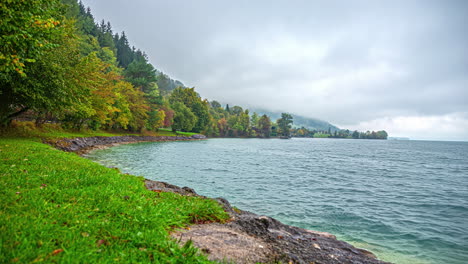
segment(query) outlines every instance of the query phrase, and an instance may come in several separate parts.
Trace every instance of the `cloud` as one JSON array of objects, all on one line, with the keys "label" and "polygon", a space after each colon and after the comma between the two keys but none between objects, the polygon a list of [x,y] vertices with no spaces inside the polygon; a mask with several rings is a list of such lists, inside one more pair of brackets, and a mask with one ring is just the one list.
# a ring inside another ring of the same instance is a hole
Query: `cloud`
[{"label": "cloud", "polygon": [[[400,119],[416,118],[434,126],[429,135],[439,138],[436,123],[427,121],[434,119],[443,122],[447,116],[453,117],[468,112],[468,37],[466,33],[468,1],[396,1],[384,2],[362,1],[246,1],[217,1],[213,0],[191,1],[133,1],[85,0],[92,8],[96,18],[110,20],[116,31],[125,30],[131,42],[146,51],[155,66],[189,86],[194,86],[203,97],[232,104],[290,112],[326,120],[346,128],[369,124],[364,130],[379,129],[377,120],[385,120],[396,127]],[[461,133],[456,129],[445,129],[448,138]],[[464,129],[463,122],[453,121]]]},{"label": "cloud", "polygon": [[383,129],[389,132],[392,137],[408,137],[412,139],[429,140],[443,140],[466,141],[468,140],[468,112],[462,113],[452,113],[447,115],[421,116],[400,116],[389,118],[387,117],[363,122],[349,128],[353,130],[365,131],[372,127]]}]

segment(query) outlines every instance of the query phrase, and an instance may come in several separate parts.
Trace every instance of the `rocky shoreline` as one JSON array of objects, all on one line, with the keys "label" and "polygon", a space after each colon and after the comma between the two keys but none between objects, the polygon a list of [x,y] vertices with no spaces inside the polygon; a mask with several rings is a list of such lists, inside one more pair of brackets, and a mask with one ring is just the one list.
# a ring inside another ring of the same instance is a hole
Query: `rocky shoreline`
[{"label": "rocky shoreline", "polygon": [[[224,224],[218,223],[196,224],[191,226],[187,229],[177,230],[170,235],[182,245],[191,240],[195,246],[208,255],[209,260],[234,262],[238,264],[257,263],[308,263],[337,264],[341,263],[366,264],[380,264],[389,263],[378,260],[374,254],[366,250],[357,248],[343,241],[337,240],[333,234],[308,230],[283,224],[277,220],[267,216],[263,216],[233,208],[228,201],[222,198],[215,198],[231,216],[230,222]],[[211,199],[206,197],[198,195],[193,189],[186,187],[181,188],[164,182],[145,180],[146,188],[153,191],[164,192],[173,192],[181,195],[196,196]]]},{"label": "rocky shoreline", "polygon": [[[180,243],[184,244],[189,240],[212,260],[223,262],[232,262],[240,264],[249,263],[308,263],[337,264],[342,263],[365,264],[378,264],[389,263],[378,260],[373,253],[366,250],[357,248],[345,242],[337,240],[335,236],[328,233],[308,230],[283,224],[277,220],[267,216],[262,216],[249,212],[240,210],[231,206],[228,201],[222,198],[215,198],[232,218],[226,224],[216,223],[195,224],[186,229],[175,231],[170,235]],[[122,136],[108,137],[97,137],[51,140],[45,140],[44,142],[64,151],[75,152],[79,154],[83,154],[95,149],[130,143],[185,140],[194,140],[207,139],[202,135],[195,135],[190,137],[185,136],[177,137]],[[193,189],[186,187],[181,188],[164,182],[145,180],[145,185],[148,190],[160,192],[173,192],[181,195],[196,196],[211,199],[197,194]]]},{"label": "rocky shoreline", "polygon": [[117,136],[107,137],[103,136],[70,138],[52,139],[54,140],[48,139],[42,141],[58,149],[69,152],[74,152],[80,154],[80,155],[85,154],[95,149],[100,149],[114,146],[122,144],[126,144],[142,142],[150,142],[173,141],[178,141],[199,140],[206,139],[206,136],[200,134],[196,134],[191,136],[133,136],[132,135],[126,136]]}]

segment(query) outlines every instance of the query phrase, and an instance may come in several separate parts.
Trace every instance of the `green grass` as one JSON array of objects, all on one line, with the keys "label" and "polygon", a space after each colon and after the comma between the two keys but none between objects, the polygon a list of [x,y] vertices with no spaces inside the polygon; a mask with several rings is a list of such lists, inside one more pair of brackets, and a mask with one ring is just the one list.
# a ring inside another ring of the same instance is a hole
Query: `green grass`
[{"label": "green grass", "polygon": [[0,131],[0,137],[7,138],[20,138],[36,138],[34,139],[43,138],[70,138],[81,137],[104,136],[111,136],[134,135],[139,135],[136,133],[125,132],[111,131],[113,132],[98,130],[100,131],[96,131],[85,129],[79,131],[75,130],[68,130],[64,129],[58,124],[45,124],[40,128],[35,126],[34,122],[26,121],[21,122],[15,121],[10,127],[6,128],[2,128]]},{"label": "green grass", "polygon": [[158,132],[161,136],[165,135],[174,136],[174,135],[191,136],[196,134],[198,133],[186,132],[177,131],[175,135],[174,132],[171,131],[173,130],[162,128],[160,128]]},{"label": "green grass", "polygon": [[[149,262],[162,263],[207,263],[207,259],[189,245],[182,247],[169,238],[168,232],[175,227],[183,227],[198,220],[222,221],[227,219],[227,215],[217,203],[211,200],[182,196],[170,193],[158,193],[145,190],[143,178],[122,174],[117,169],[110,169],[85,159],[73,153],[65,153],[38,142],[33,138],[0,138],[0,263],[30,263],[35,262],[56,263],[145,263]],[[74,133],[65,136],[76,136]]]},{"label": "green grass", "polygon": [[313,137],[314,138],[329,138],[330,136],[329,134],[319,133],[315,133]]},{"label": "green grass", "polygon": [[158,132],[148,132],[141,133],[121,131],[107,131],[101,130],[95,131],[87,129],[78,130],[68,130],[64,129],[58,124],[45,124],[40,128],[35,126],[34,122],[26,121],[16,121],[7,129],[2,129],[0,132],[0,137],[10,137],[37,138],[45,138],[49,139],[58,138],[71,138],[82,137],[105,136],[114,136],[133,135],[140,136],[138,135],[153,136],[191,136],[198,133],[184,132],[179,132],[174,133],[169,129],[160,128]]}]

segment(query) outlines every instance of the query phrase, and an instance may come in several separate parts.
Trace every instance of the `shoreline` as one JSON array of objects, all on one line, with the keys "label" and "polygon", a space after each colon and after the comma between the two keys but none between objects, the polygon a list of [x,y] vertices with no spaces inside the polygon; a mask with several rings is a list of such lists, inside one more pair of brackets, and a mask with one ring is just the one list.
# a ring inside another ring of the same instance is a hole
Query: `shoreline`
[{"label": "shoreline", "polygon": [[205,135],[197,134],[190,136],[117,136],[107,137],[103,136],[89,137],[65,138],[56,139],[52,139],[43,140],[43,142],[56,148],[63,151],[70,152],[74,152],[80,155],[86,154],[93,150],[98,149],[103,149],[119,145],[126,144],[138,143],[143,142],[159,142],[178,141],[182,141],[203,140],[208,138]]},{"label": "shoreline", "polygon": [[[377,259],[373,253],[364,249],[357,248],[346,242],[338,240],[333,234],[308,230],[284,224],[274,218],[259,215],[232,207],[228,201],[222,198],[215,199],[232,218],[226,223],[198,223],[188,228],[171,232],[171,236],[183,246],[189,240],[212,260],[220,261],[229,260],[235,263],[276,263],[280,262],[293,263],[361,263],[378,264],[389,263]],[[101,149],[123,144],[144,142],[185,141],[207,139],[204,135],[174,137],[162,136],[157,137],[147,136],[130,136],[96,137],[49,140],[44,140],[44,142],[58,149],[83,155],[95,149]],[[145,187],[149,190],[157,192],[171,192],[189,196],[196,196],[208,199],[214,199],[199,195],[192,189],[188,187],[180,187],[163,182],[154,181],[145,179]]]}]

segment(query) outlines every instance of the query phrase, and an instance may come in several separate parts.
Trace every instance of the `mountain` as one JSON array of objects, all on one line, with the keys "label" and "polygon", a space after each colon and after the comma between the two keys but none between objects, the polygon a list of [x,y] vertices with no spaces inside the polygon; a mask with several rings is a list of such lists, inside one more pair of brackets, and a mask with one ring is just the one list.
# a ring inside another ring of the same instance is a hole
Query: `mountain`
[{"label": "mountain", "polygon": [[[332,132],[341,130],[338,127],[325,121],[318,119],[305,117],[293,114],[291,114],[293,117],[293,127],[304,127],[311,130],[326,131],[330,130]],[[270,117],[271,121],[275,121],[281,117],[281,112],[273,112],[261,109],[250,108],[250,113],[256,112],[257,114],[261,115],[265,114]]]},{"label": "mountain", "polygon": [[184,84],[181,82],[177,80],[175,80],[171,78],[166,74],[156,69],[156,73],[158,74],[157,79],[157,84],[162,95],[166,95],[170,93],[173,90],[178,87],[182,87],[186,88]]}]

